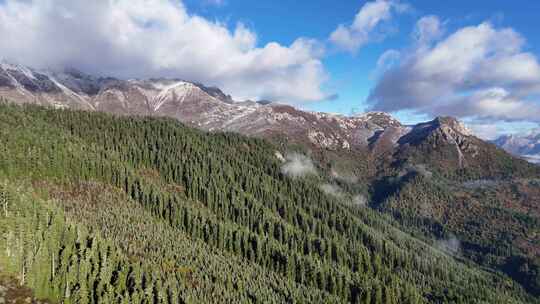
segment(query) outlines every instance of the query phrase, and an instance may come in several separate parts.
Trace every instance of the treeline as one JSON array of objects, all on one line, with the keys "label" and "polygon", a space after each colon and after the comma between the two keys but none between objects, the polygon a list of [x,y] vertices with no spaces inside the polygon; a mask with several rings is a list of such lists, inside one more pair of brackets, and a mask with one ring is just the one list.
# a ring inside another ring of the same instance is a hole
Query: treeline
[{"label": "treeline", "polygon": [[[49,269],[38,275],[48,279],[49,287],[42,280],[25,279],[25,283],[56,299],[84,298],[91,302],[171,303],[188,302],[307,302],[397,303],[451,302],[464,303],[483,301],[493,303],[526,302],[532,300],[508,279],[471,268],[403,233],[370,210],[354,210],[320,191],[315,181],[288,178],[280,172],[280,161],[274,157],[276,148],[264,141],[231,134],[209,134],[188,128],[172,120],[143,118],[120,118],[105,114],[54,110],[30,106],[22,107],[2,105],[0,109],[1,145],[0,173],[14,185],[32,182],[34,186],[27,193],[38,193],[43,201],[25,206],[28,217],[21,210],[6,217],[22,223],[32,222],[16,239],[32,248],[47,248],[53,253],[42,259],[24,255],[10,260],[21,277],[23,267],[31,262]],[[84,280],[72,275],[82,262],[87,260],[92,271]],[[45,226],[36,230],[43,215],[35,218],[34,214],[51,214]],[[81,242],[78,233],[85,229],[94,241]],[[4,227],[9,234],[16,225],[8,221]],[[136,267],[144,276],[131,279]],[[41,235],[43,243],[36,241],[32,236]],[[31,195],[20,200],[31,200]],[[80,248],[90,248],[82,253]]]}]

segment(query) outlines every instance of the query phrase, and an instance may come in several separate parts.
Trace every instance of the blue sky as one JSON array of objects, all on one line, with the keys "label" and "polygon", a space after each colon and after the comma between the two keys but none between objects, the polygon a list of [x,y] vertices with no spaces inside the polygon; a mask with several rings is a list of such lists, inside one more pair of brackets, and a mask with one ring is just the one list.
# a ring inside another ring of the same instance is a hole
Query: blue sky
[{"label": "blue sky", "polygon": [[540,23],[537,16],[540,9],[540,1],[523,0],[429,1],[400,0],[342,1],[319,0],[303,1],[191,0],[125,0],[103,1],[69,0],[0,0],[0,58],[39,68],[74,67],[89,73],[126,78],[169,77],[181,78],[219,87],[237,99],[268,99],[295,105],[304,109],[346,114],[374,110],[391,112],[405,123],[414,123],[440,115],[452,115],[464,120],[480,137],[491,138],[502,133],[525,133],[540,126]]},{"label": "blue sky", "polygon": [[[527,49],[535,54],[540,54],[540,22],[538,14],[540,10],[540,1],[522,0],[511,1],[505,0],[480,0],[428,1],[408,1],[412,11],[403,14],[391,22],[395,31],[382,41],[372,43],[364,47],[355,55],[337,52],[323,60],[331,79],[327,86],[330,91],[335,90],[340,96],[339,100],[311,104],[310,108],[347,114],[354,108],[361,110],[365,107],[362,104],[374,82],[370,78],[379,57],[385,50],[402,48],[410,44],[411,33],[417,20],[424,15],[436,15],[446,21],[450,32],[465,26],[476,25],[488,21],[502,27],[511,27],[527,38]],[[326,40],[338,24],[347,24],[351,22],[358,11],[367,1],[341,1],[323,0],[278,2],[274,1],[258,1],[224,0],[220,5],[198,0],[186,0],[185,3],[192,12],[233,26],[238,22],[242,22],[254,29],[258,36],[260,45],[275,41],[288,45],[300,36]]]},{"label": "blue sky", "polygon": [[[323,60],[329,78],[323,87],[329,92],[334,92],[339,95],[338,99],[307,103],[301,106],[311,110],[334,112],[345,114],[366,110],[368,106],[366,100],[376,81],[374,74],[379,56],[389,49],[403,49],[411,45],[411,34],[417,21],[423,16],[436,15],[445,23],[446,31],[450,33],[467,26],[475,26],[484,22],[490,22],[496,27],[503,28],[510,27],[526,38],[525,51],[540,55],[540,22],[537,15],[540,10],[540,1],[521,0],[513,1],[502,0],[476,1],[465,0],[445,1],[421,1],[409,1],[410,10],[392,19],[387,26],[391,27],[390,33],[384,37],[364,46],[355,54],[332,50]],[[231,25],[242,22],[255,30],[261,45],[274,41],[287,45],[299,37],[309,37],[325,41],[339,24],[350,24],[359,10],[367,1],[333,1],[325,0],[276,2],[278,1],[248,1],[226,0],[219,5],[190,0],[184,1],[190,10],[207,18],[221,21]],[[499,132],[525,132],[532,128],[537,127],[537,123],[525,122],[498,122]],[[430,117],[430,115],[413,115],[409,113],[397,112],[397,116],[406,122],[412,123]]]}]

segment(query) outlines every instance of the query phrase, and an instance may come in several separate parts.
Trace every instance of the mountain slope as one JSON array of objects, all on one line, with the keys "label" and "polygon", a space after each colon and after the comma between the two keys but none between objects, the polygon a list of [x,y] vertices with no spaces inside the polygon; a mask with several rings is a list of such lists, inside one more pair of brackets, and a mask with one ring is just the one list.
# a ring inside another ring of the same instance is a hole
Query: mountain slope
[{"label": "mountain slope", "polygon": [[[365,165],[386,157],[394,158],[397,150],[401,156],[411,145],[420,148],[420,142],[428,140],[427,135],[440,129],[438,137],[445,141],[457,141],[449,144],[458,152],[457,161],[449,159],[449,164],[458,168],[467,167],[468,162],[481,168],[484,164],[495,165],[499,163],[491,161],[478,163],[485,155],[500,154],[490,147],[479,151],[473,151],[473,155],[467,159],[460,155],[462,148],[471,149],[486,147],[458,122],[449,118],[439,118],[430,122],[411,127],[404,126],[388,114],[380,112],[374,112],[348,117],[340,115],[302,111],[290,106],[266,102],[237,102],[217,88],[206,87],[200,84],[174,79],[123,80],[107,77],[94,77],[69,68],[63,72],[51,71],[38,71],[27,67],[1,62],[0,67],[0,97],[16,103],[30,103],[55,107],[107,112],[122,115],[145,115],[175,118],[191,126],[210,131],[230,131],[273,139],[284,144],[299,144],[316,152],[321,150],[359,153],[368,160]],[[519,152],[533,154],[537,152],[535,147],[531,142],[539,139],[529,138],[530,150]],[[466,143],[469,147],[459,147]]]},{"label": "mountain slope", "polygon": [[282,173],[282,160],[276,156],[276,147],[268,142],[232,134],[209,134],[188,128],[171,119],[116,117],[100,113],[64,111],[28,106],[0,105],[0,153],[0,179],[3,214],[0,218],[0,227],[10,236],[0,239],[0,259],[10,272],[35,290],[38,297],[47,297],[70,303],[102,302],[157,303],[199,302],[268,302],[437,303],[450,302],[527,303],[535,300],[505,276],[459,262],[450,255],[398,230],[393,222],[366,208],[347,205],[318,188],[323,177],[290,178]]},{"label": "mountain slope", "polygon": [[483,266],[503,271],[525,287],[528,291],[537,296],[540,294],[540,258],[538,231],[540,227],[540,215],[537,202],[540,198],[540,179],[513,179],[507,180],[483,179],[461,183],[445,179],[436,179],[426,173],[425,169],[416,169],[401,177],[386,181],[385,189],[394,189],[389,195],[385,195],[376,207],[380,210],[391,214],[402,223],[404,229],[413,232],[418,231],[418,235],[440,240],[443,245],[451,240],[455,245],[453,251]]},{"label": "mountain slope", "polygon": [[73,70],[67,70],[62,72],[38,71],[22,66],[3,63],[0,66],[0,96],[17,103],[32,103],[62,108],[102,111],[122,115],[147,115],[171,117],[193,126],[207,130],[233,131],[248,135],[258,135],[268,137],[279,135],[293,141],[310,145],[316,148],[331,149],[352,149],[365,147],[369,140],[375,133],[389,126],[400,128],[401,124],[385,113],[371,113],[357,117],[349,117],[328,114],[304,112],[289,106],[264,102],[235,102],[227,95],[217,89],[186,81],[165,79],[133,80],[122,80],[111,78],[98,78]]},{"label": "mountain slope", "polygon": [[[134,115],[170,117],[194,127],[209,131],[231,131],[270,139],[285,146],[295,144],[311,151],[316,159],[329,167],[349,161],[351,171],[362,171],[364,176],[373,178],[382,171],[384,175],[389,162],[394,166],[412,157],[422,162],[428,162],[431,157],[435,166],[443,171],[454,168],[449,174],[460,174],[465,171],[484,176],[491,174],[499,176],[514,169],[515,160],[471,135],[460,123],[450,118],[438,118],[433,121],[415,126],[404,126],[386,113],[374,112],[348,117],[340,115],[302,111],[290,106],[265,102],[236,102],[217,88],[209,88],[202,85],[185,81],[168,79],[128,80],[93,77],[74,70],[67,70],[62,72],[38,71],[23,66],[1,63],[0,71],[4,81],[0,82],[0,96],[14,103],[32,103],[60,108],[67,108],[106,112],[121,115]],[[445,142],[449,148],[443,148]]]},{"label": "mountain slope", "polygon": [[476,137],[457,120],[450,117],[439,117],[430,122],[418,124],[413,129],[398,140],[399,148],[395,155],[396,163],[426,164],[442,175],[450,178],[464,181],[482,178],[494,178],[523,177],[534,176],[540,173],[538,169],[525,161],[514,157],[498,148],[493,144],[483,141]]},{"label": "mountain slope", "polygon": [[[71,108],[112,113],[118,116],[148,116],[170,118],[190,126],[217,134],[227,131],[268,139],[275,145],[267,153],[280,161],[292,162],[292,168],[308,169],[319,177],[308,186],[323,192],[347,207],[368,205],[377,211],[392,215],[401,229],[413,233],[427,242],[435,244],[451,239],[453,243],[462,243],[462,257],[490,270],[505,273],[533,294],[539,294],[538,274],[540,243],[536,237],[540,221],[535,209],[540,185],[534,181],[540,178],[540,168],[513,156],[492,144],[478,139],[457,120],[449,117],[439,117],[431,121],[413,126],[404,126],[386,113],[376,112],[349,117],[339,115],[301,111],[290,106],[265,102],[236,102],[218,89],[186,81],[166,79],[130,80],[92,77],[70,69],[61,73],[36,71],[23,67],[10,65],[4,71],[9,83],[0,87],[0,96],[7,97],[10,103],[37,103],[59,108]],[[197,156],[198,161],[208,163],[207,158],[222,152],[222,146],[216,146]],[[143,159],[153,152],[147,152],[142,156],[130,150],[123,150],[115,146],[106,149],[120,153],[125,153],[134,159]],[[219,168],[225,163],[238,163],[232,157],[212,167]],[[272,172],[263,161],[251,165]],[[148,141],[136,141],[129,145],[148,147]],[[234,150],[251,151],[245,146],[235,146]],[[172,156],[159,154],[161,163]],[[58,89],[46,89],[49,83],[56,85]],[[209,185],[198,181],[201,189]],[[69,130],[78,129],[77,125],[70,125]],[[166,132],[153,135],[161,138]],[[287,214],[281,206],[280,215]],[[153,148],[162,149],[162,143]],[[64,104],[60,101],[73,100]],[[177,168],[174,163],[168,167]],[[261,190],[250,189],[257,193]]]},{"label": "mountain slope", "polygon": [[513,156],[496,147],[473,136],[454,118],[440,117],[432,121],[414,126],[411,131],[399,139],[399,147],[390,160],[389,170],[370,185],[371,207],[390,214],[402,224],[403,229],[432,240],[444,247],[450,246],[454,252],[483,266],[503,271],[520,283],[530,292],[536,295],[540,295],[540,241],[536,233],[540,228],[540,215],[537,211],[540,191],[540,168]]}]

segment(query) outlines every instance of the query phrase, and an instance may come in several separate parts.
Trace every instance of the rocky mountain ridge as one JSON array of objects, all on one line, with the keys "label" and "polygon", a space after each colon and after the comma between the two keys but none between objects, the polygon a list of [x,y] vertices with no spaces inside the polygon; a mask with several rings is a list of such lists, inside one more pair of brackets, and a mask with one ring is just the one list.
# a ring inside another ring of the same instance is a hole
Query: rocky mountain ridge
[{"label": "rocky mountain ridge", "polygon": [[0,96],[14,103],[31,103],[59,108],[66,108],[105,112],[121,115],[146,115],[175,118],[188,125],[209,131],[229,131],[269,138],[279,138],[284,141],[300,144],[316,149],[339,151],[361,151],[377,156],[390,154],[409,149],[434,134],[439,142],[443,141],[455,150],[460,167],[466,163],[468,158],[475,158],[478,154],[477,144],[481,144],[461,122],[449,117],[438,117],[432,121],[412,126],[405,126],[386,112],[370,112],[353,116],[326,113],[303,111],[291,106],[267,101],[258,102],[250,101],[237,102],[217,88],[177,79],[124,80],[108,77],[94,77],[73,69],[68,69],[61,71],[40,71],[30,68],[5,62],[0,64]]},{"label": "rocky mountain ridge", "polygon": [[540,165],[540,130],[536,130],[526,135],[504,135],[494,140],[493,143],[511,153],[525,158],[532,162],[539,163]]}]

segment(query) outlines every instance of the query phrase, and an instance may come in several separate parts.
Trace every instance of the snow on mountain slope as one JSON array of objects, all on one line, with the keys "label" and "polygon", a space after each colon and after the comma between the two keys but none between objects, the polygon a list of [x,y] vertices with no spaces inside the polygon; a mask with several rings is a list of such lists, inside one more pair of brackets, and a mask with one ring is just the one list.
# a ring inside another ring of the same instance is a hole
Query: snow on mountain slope
[{"label": "snow on mountain slope", "polygon": [[540,130],[535,130],[529,134],[521,136],[517,135],[505,135],[498,138],[493,141],[496,145],[517,156],[521,156],[530,161],[536,163],[540,163]]},{"label": "snow on mountain slope", "polygon": [[88,96],[78,94],[66,86],[59,80],[55,78],[54,73],[47,71],[37,71],[28,67],[2,62],[0,64],[0,92],[5,98],[21,103],[33,103],[60,108],[73,108],[87,110],[93,109]]},{"label": "snow on mountain slope", "polygon": [[152,105],[153,111],[158,111],[160,107],[164,104],[173,100],[178,100],[179,104],[183,103],[187,99],[191,95],[197,94],[200,89],[191,83],[181,81],[173,84],[167,87],[162,88],[161,92],[157,96],[153,98],[153,102]]}]

